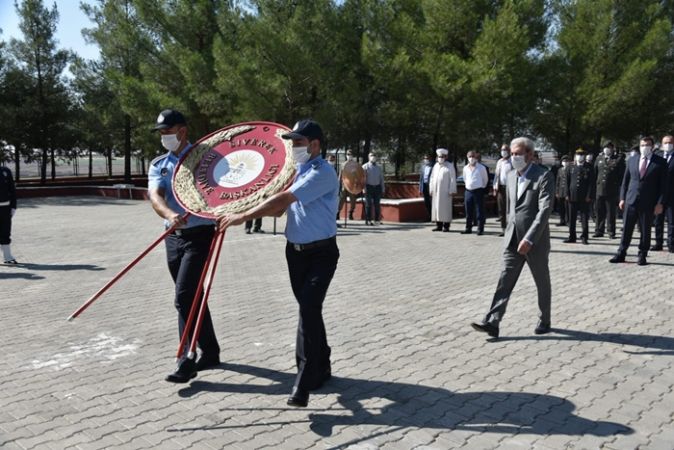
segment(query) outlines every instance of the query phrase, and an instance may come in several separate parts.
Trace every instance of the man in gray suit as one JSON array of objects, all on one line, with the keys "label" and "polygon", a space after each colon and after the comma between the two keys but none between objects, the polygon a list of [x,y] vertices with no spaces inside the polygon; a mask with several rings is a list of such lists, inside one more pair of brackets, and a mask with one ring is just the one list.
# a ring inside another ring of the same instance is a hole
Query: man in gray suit
[{"label": "man in gray suit", "polygon": [[525,263],[529,266],[538,290],[539,323],[535,329],[536,334],[548,333],[551,329],[551,287],[548,263],[550,249],[549,218],[555,186],[551,172],[540,166],[532,163],[534,158],[534,142],[527,138],[521,137],[513,140],[511,144],[512,163],[515,170],[508,173],[507,186],[508,215],[504,241],[503,266],[490,309],[482,322],[470,324],[475,330],[487,333],[489,336],[497,338],[499,334],[499,325],[505,313],[508,301]]}]

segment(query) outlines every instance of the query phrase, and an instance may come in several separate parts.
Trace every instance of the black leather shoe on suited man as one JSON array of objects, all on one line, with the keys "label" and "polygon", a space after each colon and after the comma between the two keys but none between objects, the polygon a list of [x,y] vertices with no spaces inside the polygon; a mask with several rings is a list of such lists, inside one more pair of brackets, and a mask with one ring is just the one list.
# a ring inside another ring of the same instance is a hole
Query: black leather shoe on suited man
[{"label": "black leather shoe on suited man", "polygon": [[293,387],[292,391],[286,403],[290,406],[301,407],[305,407],[308,405],[309,395],[309,391],[298,387]]},{"label": "black leather shoe on suited man", "polygon": [[551,330],[551,324],[549,323],[545,323],[541,321],[540,320],[537,326],[534,331],[537,335],[549,333]]},{"label": "black leather shoe on suited man", "polygon": [[614,255],[609,261],[611,263],[621,263],[625,262],[625,255],[619,254]]},{"label": "black leather shoe on suited man", "polygon": [[195,360],[184,357],[179,361],[176,371],[166,376],[165,380],[172,383],[186,383],[197,375],[196,365]]},{"label": "black leather shoe on suited man", "polygon": [[639,255],[637,265],[642,266],[648,265],[648,263],[645,255]]},{"label": "black leather shoe on suited man", "polygon": [[484,322],[480,323],[474,322],[471,324],[472,328],[478,331],[487,333],[490,337],[498,338],[499,334],[499,327],[497,322]]}]

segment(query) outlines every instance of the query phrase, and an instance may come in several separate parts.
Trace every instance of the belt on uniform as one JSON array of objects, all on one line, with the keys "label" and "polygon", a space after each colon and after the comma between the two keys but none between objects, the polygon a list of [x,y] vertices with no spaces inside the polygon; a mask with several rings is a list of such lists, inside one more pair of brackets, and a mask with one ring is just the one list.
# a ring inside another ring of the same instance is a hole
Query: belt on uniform
[{"label": "belt on uniform", "polygon": [[186,237],[213,232],[215,226],[209,225],[204,225],[202,226],[198,226],[187,228],[178,228],[174,230],[171,234],[182,237]]},{"label": "belt on uniform", "polygon": [[333,237],[321,240],[314,241],[309,243],[301,244],[296,244],[289,242],[287,243],[296,251],[303,251],[321,247],[328,245],[336,241],[336,237],[334,235]]}]

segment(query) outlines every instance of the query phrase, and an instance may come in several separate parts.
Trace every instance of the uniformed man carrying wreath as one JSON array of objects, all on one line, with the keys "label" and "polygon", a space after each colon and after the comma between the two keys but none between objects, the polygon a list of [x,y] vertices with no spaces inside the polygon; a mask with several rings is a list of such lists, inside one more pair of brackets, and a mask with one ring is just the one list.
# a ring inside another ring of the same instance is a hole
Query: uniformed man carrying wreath
[{"label": "uniformed man carrying wreath", "polygon": [[292,289],[299,306],[299,319],[296,342],[296,361],[298,372],[291,394],[287,401],[288,405],[300,407],[308,406],[309,391],[317,389],[331,377],[330,353],[322,313],[322,305],[337,266],[339,252],[336,241],[336,228],[335,218],[337,213],[339,184],[335,170],[321,156],[321,145],[325,140],[318,122],[308,119],[299,121],[290,133],[283,134],[283,139],[292,139],[294,158],[297,164],[297,175],[290,188],[271,197],[261,204],[243,213],[218,216],[218,227],[222,232],[229,227],[263,216],[278,216],[287,210],[287,221],[285,235],[287,239],[286,256]]},{"label": "uniformed man carrying wreath", "polygon": [[[164,219],[165,229],[177,224],[178,228],[165,239],[168,266],[172,278],[175,283],[175,296],[174,303],[178,313],[179,337],[182,336],[203,268],[207,260],[215,228],[213,220],[193,216],[183,219],[185,211],[178,203],[173,193],[172,182],[173,172],[181,157],[188,152],[191,146],[187,134],[187,123],[184,116],[178,111],[168,109],[161,112],[153,129],[160,132],[162,146],[169,151],[151,162],[148,174],[148,192],[154,211]],[[201,356],[195,361],[184,356],[179,362],[176,371],[166,376],[166,381],[177,383],[185,383],[195,376],[198,371],[214,367],[220,363],[219,356],[220,350],[215,334],[209,310],[207,307],[198,340]],[[185,347],[190,348],[188,341]]]}]

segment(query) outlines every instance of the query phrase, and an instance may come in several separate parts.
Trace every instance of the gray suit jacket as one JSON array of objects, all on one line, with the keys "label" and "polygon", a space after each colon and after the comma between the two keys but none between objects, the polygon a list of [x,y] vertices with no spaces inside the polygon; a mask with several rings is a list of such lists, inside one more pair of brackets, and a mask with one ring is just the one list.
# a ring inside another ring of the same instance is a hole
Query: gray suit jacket
[{"label": "gray suit jacket", "polygon": [[532,164],[525,176],[525,181],[522,187],[522,192],[518,194],[518,174],[516,170],[511,171],[508,175],[507,204],[507,226],[505,232],[504,245],[507,247],[515,237],[515,247],[523,238],[534,244],[529,254],[532,258],[541,252],[548,253],[550,248],[549,217],[551,210],[551,200],[554,195],[555,186],[551,172],[540,166],[532,163]]}]

